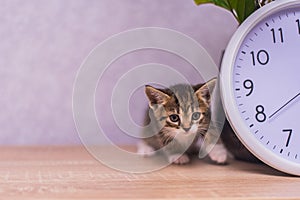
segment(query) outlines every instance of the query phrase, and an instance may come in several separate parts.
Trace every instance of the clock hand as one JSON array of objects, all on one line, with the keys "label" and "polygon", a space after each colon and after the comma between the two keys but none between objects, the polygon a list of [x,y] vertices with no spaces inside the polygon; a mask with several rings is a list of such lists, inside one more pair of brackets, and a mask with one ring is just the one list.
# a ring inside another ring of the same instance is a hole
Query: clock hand
[{"label": "clock hand", "polygon": [[300,92],[288,101],[282,106],[272,114],[269,116],[269,120],[271,118],[281,110],[289,104],[299,96],[300,96]]}]

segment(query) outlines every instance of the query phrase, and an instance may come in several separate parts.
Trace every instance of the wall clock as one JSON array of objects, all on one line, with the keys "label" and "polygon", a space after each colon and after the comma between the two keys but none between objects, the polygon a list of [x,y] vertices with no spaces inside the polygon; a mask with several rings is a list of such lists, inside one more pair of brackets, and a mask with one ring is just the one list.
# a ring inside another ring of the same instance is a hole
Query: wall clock
[{"label": "wall clock", "polygon": [[245,20],[238,29],[231,39],[228,45],[223,58],[220,77],[220,84],[222,101],[227,118],[239,139],[254,155],[267,164],[281,171],[296,175],[300,175],[300,0],[277,0],[259,9]]}]

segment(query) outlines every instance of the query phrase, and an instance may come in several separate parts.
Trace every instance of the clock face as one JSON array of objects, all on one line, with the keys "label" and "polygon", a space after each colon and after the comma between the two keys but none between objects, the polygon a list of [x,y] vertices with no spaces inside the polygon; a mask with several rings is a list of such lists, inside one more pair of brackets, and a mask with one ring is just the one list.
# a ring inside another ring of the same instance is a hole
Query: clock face
[{"label": "clock face", "polygon": [[242,43],[235,60],[233,71],[233,86],[236,103],[241,116],[253,135],[268,149],[279,156],[295,162],[300,163],[300,101],[300,9],[289,9],[274,14],[262,21],[249,32]]},{"label": "clock face", "polygon": [[[298,3],[277,9],[275,8],[268,14],[261,12],[261,16],[255,18],[242,28],[243,30],[238,30],[237,36],[233,36],[231,43],[226,51],[222,65],[221,80],[221,89],[224,106],[228,118],[241,141],[258,157],[268,164],[278,169],[291,173],[300,175],[300,5],[298,0]],[[292,171],[288,165],[292,165]]]}]

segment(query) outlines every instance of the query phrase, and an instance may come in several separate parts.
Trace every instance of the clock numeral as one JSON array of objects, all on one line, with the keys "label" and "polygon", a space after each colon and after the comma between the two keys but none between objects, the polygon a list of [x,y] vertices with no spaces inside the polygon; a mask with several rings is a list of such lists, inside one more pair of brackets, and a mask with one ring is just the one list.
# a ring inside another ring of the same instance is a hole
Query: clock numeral
[{"label": "clock numeral", "polygon": [[[282,28],[279,28],[278,30],[280,37],[280,42],[283,43],[284,41],[283,35],[283,31]],[[274,28],[271,29],[271,30],[273,38],[273,43],[276,43],[277,42],[276,37],[276,32]]]},{"label": "clock numeral", "polygon": [[249,79],[248,79],[244,81],[243,84],[244,88],[248,90],[249,90],[248,94],[246,94],[246,96],[250,96],[252,94],[254,87],[253,81]]},{"label": "clock numeral", "polygon": [[253,51],[250,52],[250,53],[252,56],[253,66],[257,65],[256,64],[256,60],[260,65],[264,65],[268,64],[270,57],[267,51],[265,50],[259,50],[257,54]]},{"label": "clock numeral", "polygon": [[256,108],[256,112],[257,112],[255,116],[256,120],[261,123],[265,121],[266,119],[266,114],[264,112],[265,109],[264,108],[262,105],[258,105]]},{"label": "clock numeral", "polygon": [[298,19],[297,18],[296,22],[298,26],[298,33],[300,36],[300,20]]},{"label": "clock numeral", "polygon": [[291,137],[293,130],[291,129],[283,129],[282,132],[287,132],[288,133],[288,137],[286,141],[286,147],[288,147],[290,142]]}]

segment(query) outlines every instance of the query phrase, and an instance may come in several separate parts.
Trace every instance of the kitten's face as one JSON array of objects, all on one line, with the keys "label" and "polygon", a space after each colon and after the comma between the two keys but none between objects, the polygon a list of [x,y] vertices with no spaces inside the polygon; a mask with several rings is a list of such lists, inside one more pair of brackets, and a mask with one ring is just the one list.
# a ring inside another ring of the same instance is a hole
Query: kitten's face
[{"label": "kitten's face", "polygon": [[169,88],[164,90],[155,88],[150,86],[146,86],[146,93],[150,102],[150,107],[153,111],[156,120],[161,124],[163,128],[160,132],[171,137],[175,137],[177,134],[185,136],[194,135],[198,134],[204,136],[209,126],[210,120],[210,111],[209,107],[210,103],[210,96],[209,92],[215,83],[214,79],[213,82],[192,87],[188,85],[180,84]]}]

